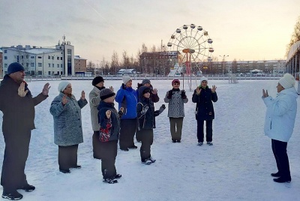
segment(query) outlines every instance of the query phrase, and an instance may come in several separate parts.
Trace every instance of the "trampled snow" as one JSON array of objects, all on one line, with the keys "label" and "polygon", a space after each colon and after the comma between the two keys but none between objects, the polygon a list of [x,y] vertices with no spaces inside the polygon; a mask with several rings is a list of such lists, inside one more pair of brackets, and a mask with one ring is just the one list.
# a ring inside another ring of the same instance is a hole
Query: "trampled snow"
[{"label": "trampled snow", "polygon": [[[19,190],[24,196],[23,201],[99,201],[125,201],[129,200],[140,201],[156,200],[163,201],[181,201],[210,200],[214,201],[235,200],[266,200],[300,200],[300,116],[298,111],[294,132],[288,146],[288,151],[291,169],[292,182],[288,184],[279,184],[274,182],[269,173],[277,171],[275,161],[271,149],[271,140],[264,135],[263,128],[266,109],[261,98],[263,88],[268,89],[271,96],[275,97],[277,81],[241,81],[236,84],[230,84],[226,81],[209,80],[209,85],[216,85],[219,99],[214,105],[216,117],[213,123],[213,146],[209,146],[205,143],[202,147],[197,146],[196,129],[196,121],[194,117],[195,104],[191,102],[192,92],[186,90],[189,101],[185,106],[186,116],[184,120],[182,143],[172,143],[169,130],[169,122],[166,109],[157,119],[157,127],[154,131],[154,142],[152,148],[152,156],[157,160],[154,164],[147,166],[140,163],[139,149],[126,152],[119,150],[116,162],[117,172],[123,175],[118,184],[109,184],[103,183],[99,160],[93,159],[92,154],[92,130],[90,118],[90,108],[87,104],[82,110],[82,119],[84,135],[84,143],[79,145],[78,156],[78,163],[82,165],[82,169],[71,169],[71,174],[59,173],[57,160],[58,148],[53,142],[53,120],[49,110],[51,102],[58,93],[57,88],[59,81],[50,81],[51,87],[48,99],[36,106],[36,113],[35,124],[37,129],[33,130],[30,146],[30,151],[26,166],[26,171],[28,182],[36,186],[36,190],[29,193]],[[87,99],[89,93],[92,88],[91,81],[71,81],[75,97],[79,100],[81,91],[85,90]],[[166,92],[171,89],[171,81],[161,80],[152,80],[153,86],[159,90],[160,101],[156,105],[157,109],[162,103]],[[35,96],[39,93],[46,81],[29,82],[29,87]],[[104,83],[106,87],[111,86],[118,90],[122,81],[108,81]],[[3,137],[0,137],[0,160],[2,164],[4,147]],[[142,80],[133,80],[134,87]],[[0,114],[1,121],[0,126],[2,125],[2,114]],[[140,148],[140,143],[135,144]]]}]

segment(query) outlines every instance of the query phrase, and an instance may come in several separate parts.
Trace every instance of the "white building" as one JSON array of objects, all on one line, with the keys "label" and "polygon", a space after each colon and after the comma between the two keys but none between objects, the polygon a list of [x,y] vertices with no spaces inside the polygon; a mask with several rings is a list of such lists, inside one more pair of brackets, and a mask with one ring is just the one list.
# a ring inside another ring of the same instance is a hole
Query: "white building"
[{"label": "white building", "polygon": [[46,48],[27,45],[24,48],[22,45],[7,47],[2,47],[3,55],[3,75],[7,74],[7,69],[10,63],[17,62],[23,65],[25,69],[26,75],[37,76],[67,75],[75,75],[74,66],[74,48],[69,41],[63,41],[60,45],[60,43],[53,48]]}]

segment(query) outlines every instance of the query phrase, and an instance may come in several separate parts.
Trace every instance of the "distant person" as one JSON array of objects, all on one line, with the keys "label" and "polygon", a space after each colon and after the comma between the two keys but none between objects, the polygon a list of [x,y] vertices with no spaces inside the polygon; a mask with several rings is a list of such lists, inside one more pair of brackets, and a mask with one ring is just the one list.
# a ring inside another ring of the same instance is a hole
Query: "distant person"
[{"label": "distant person", "polygon": [[184,108],[184,104],[188,102],[188,98],[187,98],[185,90],[180,90],[180,82],[177,78],[172,81],[172,89],[167,92],[166,95],[164,99],[165,103],[168,103],[168,115],[170,123],[170,130],[173,144],[174,143],[179,143],[181,142],[182,134],[183,120],[185,116]]},{"label": "distant person", "polygon": [[140,152],[141,162],[145,164],[149,165],[155,162],[156,160],[152,158],[151,153],[151,146],[153,142],[153,134],[154,122],[155,116],[157,116],[163,112],[165,108],[164,104],[161,106],[159,110],[155,111],[154,109],[154,105],[151,99],[150,100],[151,95],[151,91],[150,87],[142,86],[139,91],[140,99],[139,97],[140,100],[137,105],[138,130],[142,144],[140,148]]},{"label": "distant person", "polygon": [[49,88],[49,83],[45,84],[41,93],[33,98],[27,84],[24,80],[25,72],[24,66],[16,62],[8,65],[7,73],[1,83],[0,88],[0,109],[3,114],[2,132],[3,131],[5,145],[4,158],[2,167],[1,184],[3,187],[3,191],[2,198],[12,200],[19,200],[23,198],[23,195],[16,190],[21,189],[30,192],[36,189],[33,185],[28,184],[25,173],[25,166],[28,156],[31,134],[31,130],[35,128],[34,121],[35,115],[35,111],[34,107],[40,103],[48,97]]},{"label": "distant person", "polygon": [[[151,81],[148,79],[144,79],[143,78],[142,83],[138,83],[137,94],[138,99],[140,99],[140,95],[138,94],[141,94],[140,90],[142,86],[149,87],[150,89],[150,98],[153,103],[157,103],[159,101],[158,90],[151,85]],[[138,142],[142,141],[140,139],[140,134],[139,136],[140,132],[138,130],[136,133],[136,138]],[[155,119],[154,117],[154,128],[156,128],[156,124]]]},{"label": "distant person", "polygon": [[[100,152],[96,150],[99,149],[100,149],[99,138],[100,124],[99,126],[98,119],[98,109],[97,109],[101,100],[100,95],[101,90],[105,89],[103,77],[99,76],[98,76],[93,79],[92,84],[94,86],[92,90],[90,91],[89,96],[89,102],[91,114],[91,119],[93,131],[94,131],[92,139],[93,151],[93,157],[97,159],[100,159],[100,156],[96,154]],[[113,92],[113,88],[111,87],[110,88]]]},{"label": "distant person", "polygon": [[100,144],[99,149],[96,150],[97,154],[100,155],[101,161],[101,167],[103,178],[103,182],[111,184],[118,183],[117,179],[121,178],[122,176],[121,174],[117,174],[115,164],[117,153],[118,140],[120,129],[120,118],[123,114],[124,108],[121,107],[118,113],[114,106],[115,93],[111,90],[106,88],[100,91],[100,95],[101,101],[98,107],[99,111],[98,116],[100,127],[99,137],[98,140]]},{"label": "distant person", "polygon": [[72,88],[71,83],[65,81],[61,81],[58,87],[59,95],[55,97],[51,104],[50,112],[53,116],[54,124],[54,142],[58,147],[58,160],[59,168],[60,172],[65,173],[70,173],[70,168],[81,168],[81,166],[77,164],[77,157],[78,145],[83,142],[82,123],[81,114],[81,110],[87,103],[84,90],[81,93],[81,97],[78,101],[72,93]]},{"label": "distant person", "polygon": [[121,128],[119,141],[120,149],[124,151],[129,151],[129,149],[137,149],[137,147],[134,143],[134,136],[136,132],[137,126],[137,114],[136,109],[138,97],[137,99],[137,93],[132,87],[132,80],[129,76],[125,75],[122,79],[123,79],[123,83],[120,88],[117,92],[117,94],[115,98],[116,102],[118,102],[119,106],[119,110],[122,106],[124,109],[124,114],[121,119]]},{"label": "distant person", "polygon": [[268,91],[263,89],[263,94],[262,98],[267,108],[265,122],[264,130],[266,135],[271,138],[272,150],[276,161],[278,172],[270,174],[274,177],[278,177],[273,179],[275,183],[276,182],[280,183],[291,182],[291,178],[288,155],[287,154],[287,145],[290,138],[293,132],[297,109],[297,100],[298,95],[294,87],[295,81],[294,77],[290,74],[286,73],[279,81],[277,87],[277,91],[278,93],[275,99],[268,95]]},{"label": "distant person", "polygon": [[200,86],[197,87],[194,91],[192,98],[192,102],[196,103],[196,111],[197,129],[197,133],[198,145],[201,146],[203,145],[204,137],[204,120],[206,123],[206,140],[208,145],[212,146],[213,144],[213,137],[212,139],[213,133],[212,125],[213,123],[213,119],[215,118],[215,114],[213,104],[212,102],[217,102],[218,98],[216,91],[217,87],[214,85],[210,89],[207,84],[208,82],[206,77],[202,77],[200,81],[201,81]]}]

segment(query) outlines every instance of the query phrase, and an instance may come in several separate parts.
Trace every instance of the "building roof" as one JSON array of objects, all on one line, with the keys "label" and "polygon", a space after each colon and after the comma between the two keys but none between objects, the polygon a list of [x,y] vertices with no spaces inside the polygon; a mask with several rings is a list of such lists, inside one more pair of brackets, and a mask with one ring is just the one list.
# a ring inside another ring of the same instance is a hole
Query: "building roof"
[{"label": "building roof", "polygon": [[287,56],[287,61],[289,61],[299,50],[300,52],[300,41],[298,41],[291,46]]},{"label": "building roof", "polygon": [[27,47],[29,46],[25,47],[19,46],[15,47],[14,46],[10,47],[2,47],[2,49],[6,49],[16,51],[32,54],[47,54],[56,52],[60,52],[63,51],[58,49],[52,48],[46,48],[38,47],[38,48],[34,46],[35,47]]}]

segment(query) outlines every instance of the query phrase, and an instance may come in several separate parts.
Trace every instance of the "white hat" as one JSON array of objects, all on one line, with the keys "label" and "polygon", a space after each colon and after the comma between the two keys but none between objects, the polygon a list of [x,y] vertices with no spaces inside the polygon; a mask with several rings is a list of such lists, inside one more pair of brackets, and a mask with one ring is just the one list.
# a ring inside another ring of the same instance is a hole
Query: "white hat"
[{"label": "white hat", "polygon": [[286,89],[294,87],[295,83],[295,79],[291,74],[287,73],[279,80],[279,83],[282,87]]},{"label": "white hat", "polygon": [[202,81],[208,81],[208,79],[204,76],[202,76],[200,80],[200,83],[202,83]]},{"label": "white hat", "polygon": [[63,82],[60,82],[58,86],[58,90],[59,92],[63,92],[68,85],[72,83],[65,81],[61,81]]},{"label": "white hat", "polygon": [[128,84],[126,83],[133,79],[129,78],[131,77],[127,75],[125,75],[121,78],[123,79],[123,83],[126,84]]}]

